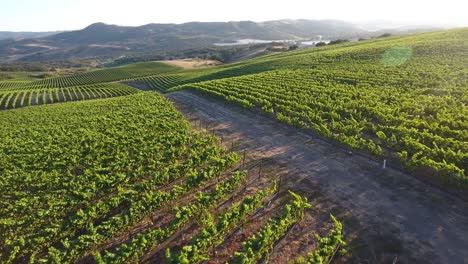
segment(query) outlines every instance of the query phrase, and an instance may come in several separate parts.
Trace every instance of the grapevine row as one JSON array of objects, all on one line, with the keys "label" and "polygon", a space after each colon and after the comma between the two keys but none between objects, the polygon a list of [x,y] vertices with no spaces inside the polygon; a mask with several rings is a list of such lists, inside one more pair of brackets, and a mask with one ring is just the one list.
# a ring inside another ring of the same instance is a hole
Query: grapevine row
[{"label": "grapevine row", "polygon": [[196,263],[209,260],[209,249],[217,246],[225,240],[225,239],[233,230],[246,221],[248,216],[263,206],[263,203],[266,197],[267,197],[276,191],[276,183],[274,186],[265,190],[257,191],[254,195],[245,197],[240,204],[238,203],[231,206],[228,211],[220,215],[215,223],[212,217],[206,220],[205,221],[205,228],[201,230],[199,235],[193,238],[190,244],[182,248],[181,252],[175,255],[171,253],[168,248],[166,255],[169,263]]},{"label": "grapevine row", "polygon": [[101,84],[63,88],[59,88],[20,90],[0,92],[0,110],[19,108],[29,106],[57,103],[64,102],[86,100],[107,98],[128,95],[138,92],[138,90],[122,84],[114,83],[108,84]]},{"label": "grapevine row", "polygon": [[115,250],[116,253],[107,252],[105,256],[101,257],[99,253],[94,255],[96,262],[101,263],[127,263],[130,261],[136,261],[141,257],[143,253],[169,237],[183,226],[194,217],[201,213],[205,209],[215,206],[232,192],[236,190],[241,184],[245,180],[246,172],[236,172],[229,179],[217,184],[215,188],[210,192],[206,194],[202,193],[201,192],[194,197],[195,202],[187,206],[179,208],[175,208],[176,219],[165,228],[160,228],[149,230],[144,233],[138,234],[129,244],[125,244]]},{"label": "grapevine row", "polygon": [[283,237],[292,226],[303,218],[304,214],[304,210],[311,207],[306,198],[304,198],[292,192],[290,192],[293,197],[293,201],[290,203],[284,206],[282,214],[269,220],[256,234],[248,238],[244,243],[243,241],[242,250],[235,253],[230,263],[241,263],[245,264],[250,263],[254,264],[263,259],[268,260],[269,254],[273,248],[274,244],[282,237]]}]

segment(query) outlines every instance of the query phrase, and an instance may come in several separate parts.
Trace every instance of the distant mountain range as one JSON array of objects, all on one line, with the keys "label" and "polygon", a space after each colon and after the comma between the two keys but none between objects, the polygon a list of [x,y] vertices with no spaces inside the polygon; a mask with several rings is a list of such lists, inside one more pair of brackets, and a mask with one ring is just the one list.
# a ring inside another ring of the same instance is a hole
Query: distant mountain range
[{"label": "distant mountain range", "polygon": [[14,32],[4,31],[0,31],[0,40],[7,39],[15,39],[32,38],[36,38],[45,37],[57,34],[63,32],[63,31],[43,32]]},{"label": "distant mountain range", "polygon": [[243,39],[282,40],[315,39],[322,37],[326,39],[347,38],[366,36],[369,32],[353,24],[335,20],[275,20],[277,21],[257,22],[248,21],[234,22],[195,22],[180,24],[150,24],[137,27],[118,26],[101,23],[95,23],[81,30],[56,33],[22,33],[0,32],[0,61],[46,61],[91,58],[106,58],[130,55],[137,55],[206,47],[218,43],[234,42]]}]

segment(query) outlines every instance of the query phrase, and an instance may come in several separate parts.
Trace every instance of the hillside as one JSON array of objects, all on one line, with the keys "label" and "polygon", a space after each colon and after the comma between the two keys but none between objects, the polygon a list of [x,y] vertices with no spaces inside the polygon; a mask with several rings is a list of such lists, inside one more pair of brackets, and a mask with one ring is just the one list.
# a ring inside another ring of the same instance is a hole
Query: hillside
[{"label": "hillside", "polygon": [[34,38],[38,38],[50,36],[56,34],[61,33],[61,31],[49,32],[16,32],[4,31],[0,31],[0,40],[7,39],[15,39]]},{"label": "hillside", "polygon": [[0,60],[15,61],[39,61],[62,60],[95,57],[118,57],[124,55],[147,54],[206,47],[215,43],[232,42],[242,39],[287,40],[318,38],[320,35],[326,38],[353,37],[365,32],[352,24],[344,22],[331,20],[277,20],[279,21],[255,22],[248,21],[234,22],[195,22],[180,24],[150,24],[137,27],[128,27],[95,23],[81,30],[65,32],[41,38],[15,40],[11,39],[0,40]]},{"label": "hillside", "polygon": [[[468,59],[466,55],[468,29],[449,31],[352,43],[284,54],[267,56],[237,64],[216,72],[193,76],[191,80],[183,81],[189,84],[168,90],[191,89],[238,103],[247,108],[256,108],[274,116],[281,121],[304,129],[313,131],[356,150],[361,150],[403,165],[423,177],[441,177],[441,181],[467,185],[468,150],[466,145],[468,126],[466,118],[468,114],[466,89],[468,85],[467,71]],[[199,81],[214,79],[205,83]]]},{"label": "hillside", "polygon": [[[419,175],[465,184],[468,167],[468,156],[465,141],[468,128],[465,117],[468,116],[466,87],[468,58],[465,53],[468,29],[454,30],[378,39],[268,55],[238,63],[204,69],[184,70],[169,66],[161,66],[156,63],[145,63],[95,71],[78,75],[48,79],[26,83],[6,82],[2,85],[12,91],[3,97],[13,105],[20,96],[16,96],[14,90],[36,88],[59,88],[105,82],[124,81],[135,84],[142,83],[158,90],[170,90],[191,89],[239,103],[245,107],[262,109],[266,114],[272,114],[280,121],[315,132],[351,148],[394,161]],[[153,71],[159,73],[151,77]]]},{"label": "hillside", "polygon": [[[82,74],[30,82],[7,81],[0,83],[0,87],[4,87],[1,94],[0,107],[4,109],[33,104],[30,99],[37,94],[47,93],[45,89],[69,87],[106,82],[123,81],[140,88],[145,87],[162,91],[173,91],[183,89],[195,90],[230,101],[236,102],[247,108],[257,108],[281,121],[321,135],[354,150],[359,150],[389,161],[393,166],[402,167],[425,179],[440,181],[454,185],[467,185],[466,174],[468,170],[468,157],[466,145],[468,127],[466,117],[468,113],[466,88],[468,59],[466,55],[468,29],[461,29],[419,34],[403,37],[384,38],[267,55],[242,62],[204,69],[183,70],[169,65],[163,66],[157,63],[143,63],[90,72]],[[44,89],[37,93],[28,93],[28,89]],[[61,35],[62,41],[66,41],[65,35]]]},{"label": "hillside", "polygon": [[[177,63],[147,62],[40,80],[18,78],[0,82],[0,179],[0,262],[11,263],[47,262],[56,263],[233,263],[418,263],[462,263],[467,259],[468,183],[468,55],[468,28],[369,40],[264,55],[241,62],[204,68],[185,69],[176,67]],[[49,37],[66,43],[74,34]],[[111,39],[113,34],[102,36],[103,42]]]},{"label": "hillside", "polygon": [[164,74],[179,72],[180,68],[166,64],[155,62],[148,62],[128,65],[114,68],[97,70],[70,76],[59,77],[40,80],[34,80],[26,81],[22,80],[6,81],[0,82],[0,110],[19,108],[29,106],[83,100],[97,99],[127,95],[137,92],[138,90],[119,83],[115,83],[115,81],[122,81],[126,79],[132,79],[155,74],[155,73]]}]

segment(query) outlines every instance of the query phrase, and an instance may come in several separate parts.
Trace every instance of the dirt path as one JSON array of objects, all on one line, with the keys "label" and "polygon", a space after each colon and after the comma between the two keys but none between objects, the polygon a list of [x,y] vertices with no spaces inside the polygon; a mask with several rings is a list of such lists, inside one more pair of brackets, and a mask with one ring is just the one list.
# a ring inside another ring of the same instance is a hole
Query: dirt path
[{"label": "dirt path", "polygon": [[221,135],[226,145],[230,141],[240,143],[240,149],[246,149],[250,159],[268,158],[287,168],[287,176],[292,188],[306,195],[316,196],[318,192],[320,197],[314,200],[315,206],[320,206],[321,201],[335,204],[353,219],[358,221],[354,224],[345,222],[345,230],[348,234],[355,233],[360,237],[359,242],[350,246],[356,255],[352,262],[387,263],[396,254],[400,263],[468,263],[468,203],[429,186],[410,176],[392,169],[382,169],[381,165],[362,157],[349,154],[319,139],[255,113],[214,100],[205,98],[186,91],[170,93],[166,96],[174,101],[188,118],[196,118],[209,125],[212,132]]}]

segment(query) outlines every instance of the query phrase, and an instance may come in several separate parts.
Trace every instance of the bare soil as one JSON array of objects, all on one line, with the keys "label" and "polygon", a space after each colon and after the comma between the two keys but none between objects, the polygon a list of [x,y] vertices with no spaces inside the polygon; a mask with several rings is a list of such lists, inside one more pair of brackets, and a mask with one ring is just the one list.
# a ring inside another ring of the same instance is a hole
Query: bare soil
[{"label": "bare soil", "polygon": [[285,263],[308,252],[315,247],[314,232],[324,235],[325,226],[331,222],[324,212],[331,212],[344,223],[344,232],[349,242],[347,248],[350,253],[346,258],[334,262],[363,263],[390,263],[397,258],[397,263],[468,263],[468,203],[457,197],[438,189],[402,172],[391,168],[383,169],[381,164],[360,155],[353,155],[310,134],[280,123],[268,117],[213,99],[186,91],[179,91],[167,95],[179,108],[195,127],[206,128],[221,138],[225,146],[236,146],[236,150],[241,153],[245,150],[249,161],[267,160],[264,170],[274,173],[283,179],[281,189],[290,189],[308,197],[315,208],[306,216],[305,221],[291,230],[284,239],[276,245],[270,259],[270,263]]},{"label": "bare soil", "polygon": [[162,61],[160,62],[165,63],[174,66],[180,67],[186,69],[215,66],[223,64],[219,61],[215,60],[192,59],[184,59],[182,60],[178,60]]}]

